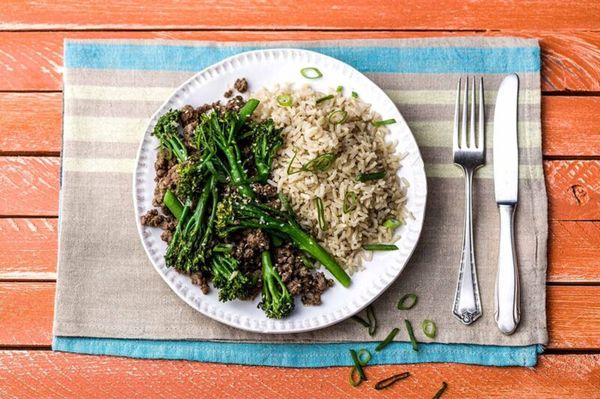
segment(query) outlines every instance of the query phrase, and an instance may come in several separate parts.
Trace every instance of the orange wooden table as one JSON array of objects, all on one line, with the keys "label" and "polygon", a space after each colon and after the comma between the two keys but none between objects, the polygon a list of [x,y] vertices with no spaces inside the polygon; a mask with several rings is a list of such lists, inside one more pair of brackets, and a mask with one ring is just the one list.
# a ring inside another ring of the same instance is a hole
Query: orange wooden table
[{"label": "orange wooden table", "polygon": [[[600,397],[600,2],[553,0],[472,2],[466,0],[408,1],[362,0],[311,0],[298,2],[247,0],[239,3],[231,0],[181,1],[106,0],[100,1],[61,0],[3,0],[0,5],[0,398],[11,398],[258,397],[314,398],[359,397],[431,397],[443,379],[450,384],[444,398],[491,397]],[[542,102],[544,161],[549,200],[550,241],[547,293],[550,342],[536,369],[500,368],[447,364],[369,367],[373,381],[407,369],[414,377],[386,391],[376,392],[366,384],[354,389],[347,384],[348,368],[288,369],[210,364],[181,361],[153,361],[65,354],[50,352],[57,246],[57,220],[61,142],[61,69],[64,38],[165,38],[199,40],[255,40],[418,37],[442,35],[514,35],[541,39],[543,61]]]}]

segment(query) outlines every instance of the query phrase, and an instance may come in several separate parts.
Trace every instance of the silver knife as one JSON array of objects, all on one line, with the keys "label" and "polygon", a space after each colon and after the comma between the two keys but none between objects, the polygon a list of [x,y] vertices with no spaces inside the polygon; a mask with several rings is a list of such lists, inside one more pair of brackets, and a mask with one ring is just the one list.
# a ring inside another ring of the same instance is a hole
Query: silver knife
[{"label": "silver knife", "polygon": [[519,277],[514,237],[514,215],[518,199],[518,151],[517,128],[517,113],[519,78],[515,73],[504,78],[499,88],[496,100],[494,118],[493,150],[495,197],[498,206],[500,217],[500,237],[495,296],[495,320],[501,332],[508,335],[512,334],[516,329],[520,320],[520,300]]}]

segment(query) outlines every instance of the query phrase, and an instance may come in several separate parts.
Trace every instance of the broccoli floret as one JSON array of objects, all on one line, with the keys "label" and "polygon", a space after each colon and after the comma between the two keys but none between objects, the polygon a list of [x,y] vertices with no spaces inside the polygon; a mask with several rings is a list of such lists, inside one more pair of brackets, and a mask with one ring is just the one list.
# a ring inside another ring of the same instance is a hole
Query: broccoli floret
[{"label": "broccoli floret", "polygon": [[281,319],[286,317],[294,310],[294,299],[287,289],[278,272],[273,265],[269,251],[263,251],[261,255],[262,267],[262,280],[263,285],[262,292],[262,299],[258,306],[262,309],[267,317],[277,319]]},{"label": "broccoli floret", "polygon": [[179,131],[180,124],[179,122],[180,110],[170,110],[159,118],[154,128],[152,135],[158,138],[161,148],[165,149],[171,157],[175,157],[179,163],[185,162],[188,158],[187,150],[181,139]]},{"label": "broccoli floret", "polygon": [[223,302],[246,297],[250,294],[255,284],[255,280],[242,272],[239,268],[238,261],[229,254],[223,254],[219,253],[212,256],[211,263],[212,280],[215,287],[219,289],[219,300]]},{"label": "broccoli floret", "polygon": [[[281,211],[255,201],[232,196],[222,200],[217,207],[216,223],[216,230],[220,237],[224,237],[238,230],[248,228],[262,229],[287,238],[303,251],[318,261],[346,288],[350,285],[351,279],[331,254],[326,251],[319,243],[298,224],[290,209],[286,212]],[[288,204],[283,199],[282,204]]]},{"label": "broccoli floret", "polygon": [[282,129],[275,128],[272,118],[260,123],[254,123],[250,126],[253,132],[253,140],[251,148],[253,154],[257,172],[255,180],[262,183],[266,182],[270,175],[273,160],[278,150],[283,145],[282,133]]}]

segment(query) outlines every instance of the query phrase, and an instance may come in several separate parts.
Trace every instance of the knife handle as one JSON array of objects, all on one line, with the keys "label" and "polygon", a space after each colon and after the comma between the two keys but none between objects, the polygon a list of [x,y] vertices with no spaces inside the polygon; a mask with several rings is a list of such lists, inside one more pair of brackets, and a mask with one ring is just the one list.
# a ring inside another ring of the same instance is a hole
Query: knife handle
[{"label": "knife handle", "polygon": [[516,329],[520,320],[520,300],[519,277],[514,240],[514,218],[515,204],[499,204],[500,222],[500,238],[497,275],[496,282],[495,299],[495,320],[501,332],[507,335],[512,334]]}]

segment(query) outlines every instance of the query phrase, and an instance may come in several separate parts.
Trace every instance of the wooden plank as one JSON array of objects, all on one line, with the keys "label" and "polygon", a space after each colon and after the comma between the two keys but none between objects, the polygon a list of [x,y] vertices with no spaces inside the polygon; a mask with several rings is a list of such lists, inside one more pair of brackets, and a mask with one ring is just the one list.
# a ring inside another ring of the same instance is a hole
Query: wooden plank
[{"label": "wooden plank", "polygon": [[62,99],[59,93],[0,93],[0,133],[0,154],[6,155],[14,153],[25,154],[56,153],[60,152],[61,139]]},{"label": "wooden plank", "polygon": [[0,346],[47,346],[51,344],[51,337],[55,287],[55,283],[38,283],[29,282],[25,283],[0,283],[0,317],[2,328],[0,332]]},{"label": "wooden plank", "polygon": [[[35,219],[0,219],[0,280],[50,280],[55,278],[56,266],[57,230],[57,219],[33,218]],[[587,283],[600,283],[600,269],[597,264],[600,257],[600,222],[584,222],[550,221],[549,228],[549,241],[548,254],[549,258],[548,281],[552,282]]]},{"label": "wooden plank", "polygon": [[10,219],[0,219],[0,280],[51,280],[56,278],[57,236],[58,219],[38,219],[24,218]]},{"label": "wooden plank", "polygon": [[[0,157],[0,216],[13,216],[17,215],[34,216],[57,216],[59,183],[59,157]],[[600,220],[600,161],[594,160],[581,160],[567,161],[551,160],[543,162],[545,171],[549,201],[549,215],[552,220]]]},{"label": "wooden plank", "polygon": [[320,29],[404,29],[421,30],[445,28],[451,30],[512,29],[597,29],[600,16],[600,6],[593,0],[569,2],[565,13],[565,3],[558,0],[531,0],[525,3],[514,1],[491,0],[484,3],[455,0],[446,0],[434,7],[428,7],[426,2],[418,0],[404,0],[400,11],[393,1],[362,0],[349,3],[342,0],[305,0],[301,6],[291,3],[254,1],[192,2],[131,0],[126,2],[115,0],[83,4],[77,0],[41,0],[25,3],[18,0],[5,0],[3,4],[4,11],[0,19],[0,29],[13,30],[113,29],[219,29],[266,29],[281,28]]},{"label": "wooden plank", "polygon": [[[445,380],[449,385],[442,398],[547,398],[568,397],[573,398],[596,397],[600,386],[600,355],[542,355],[537,368],[516,368],[483,367],[457,364],[369,366],[365,369],[369,380],[355,389],[347,383],[349,369],[345,367],[313,369],[297,369],[214,364],[185,361],[144,360],[110,357],[103,357],[40,351],[0,351],[0,393],[7,398],[35,399],[42,398],[134,398],[151,397],[186,398],[204,396],[215,398],[253,397],[298,399],[303,398],[431,398]],[[376,381],[403,371],[410,371],[411,377],[387,389],[377,392],[372,388]]]},{"label": "wooden plank", "polygon": [[549,226],[548,263],[548,281],[555,282],[575,282],[600,283],[600,229],[600,222],[592,222],[550,221]]},{"label": "wooden plank", "polygon": [[[0,346],[48,346],[51,342],[51,323],[53,311],[55,283],[49,282],[36,283],[28,282],[0,282],[0,310],[0,323],[3,327],[0,331]],[[596,322],[600,317],[600,286],[549,286],[547,290],[548,300],[548,319],[550,339],[549,347],[556,349],[589,349],[600,348],[600,324]]]},{"label": "wooden plank", "polygon": [[[3,111],[0,115],[0,154],[9,155],[38,154],[57,154],[61,148],[61,131],[62,97],[60,93],[0,93],[0,107]],[[545,156],[577,157],[597,155],[600,147],[600,97],[554,96],[542,96],[543,151]]]},{"label": "wooden plank", "polygon": [[58,208],[59,178],[59,172],[60,162],[59,158],[49,157],[0,157],[0,215],[5,216],[21,215],[30,216],[56,216]]},{"label": "wooden plank", "polygon": [[552,219],[559,220],[600,220],[600,160],[570,160],[568,161],[545,161],[544,165],[549,201],[549,214]]},{"label": "wooden plank", "polygon": [[214,31],[110,32],[0,32],[0,68],[3,78],[0,82],[0,90],[60,90],[62,86],[61,74],[63,62],[63,42],[64,38],[79,39],[113,39],[117,38],[144,39],[238,41],[309,40],[328,39],[403,38],[441,36],[474,35],[505,36],[509,35],[539,39],[542,47],[542,89],[546,91],[600,91],[600,32],[579,32],[575,31],[563,32],[523,31],[513,30],[486,32],[445,32],[441,31],[427,32],[419,31],[405,32],[383,31],[357,32],[305,31],[269,31],[265,32],[247,31],[234,31],[224,32]]},{"label": "wooden plank", "polygon": [[542,96],[542,103],[543,152],[545,156],[568,156],[572,157],[583,156],[595,156],[600,154],[600,97]]}]

